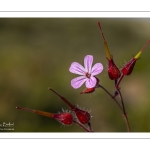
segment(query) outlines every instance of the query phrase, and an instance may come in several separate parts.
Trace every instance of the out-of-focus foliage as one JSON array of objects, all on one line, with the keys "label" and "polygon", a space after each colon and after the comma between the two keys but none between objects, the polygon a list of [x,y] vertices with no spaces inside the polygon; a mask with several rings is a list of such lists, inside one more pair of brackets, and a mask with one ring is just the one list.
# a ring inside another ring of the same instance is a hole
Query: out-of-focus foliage
[{"label": "out-of-focus foliage", "polygon": [[[27,112],[18,110],[14,107],[18,106],[45,111],[54,113],[61,112],[63,108],[68,110],[68,106],[59,98],[53,93],[46,89],[50,86],[59,93],[71,102],[77,104],[81,107],[91,111],[92,118],[91,122],[94,132],[126,132],[126,126],[120,110],[110,97],[105,92],[98,88],[93,94],[80,95],[79,93],[86,87],[83,86],[79,89],[76,90],[71,87],[70,82],[76,75],[70,73],[69,70],[70,65],[74,60],[82,64],[85,55],[90,54],[94,56],[94,63],[100,62],[104,65],[105,69],[98,77],[102,85],[108,89],[112,94],[114,91],[114,82],[109,79],[107,73],[107,63],[102,38],[97,23],[99,21],[101,22],[102,28],[110,50],[116,64],[121,68],[123,64],[139,52],[144,45],[150,38],[150,19],[119,19],[83,18],[74,19],[66,18],[33,18],[20,18],[16,19],[14,18],[2,19],[1,17],[0,22],[0,125],[4,122],[14,122],[14,132],[85,132],[82,128],[74,124],[70,126],[63,126],[56,121],[50,118]],[[150,132],[150,78],[150,44],[142,55],[140,60],[138,60],[133,72],[131,75],[124,78],[120,85],[122,94],[124,98],[125,105],[132,132]]]}]

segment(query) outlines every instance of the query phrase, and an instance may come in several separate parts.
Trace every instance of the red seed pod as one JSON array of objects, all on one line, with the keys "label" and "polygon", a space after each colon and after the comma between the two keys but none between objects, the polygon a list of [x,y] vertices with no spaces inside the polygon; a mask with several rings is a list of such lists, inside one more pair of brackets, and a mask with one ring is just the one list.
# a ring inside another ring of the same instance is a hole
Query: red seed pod
[{"label": "red seed pod", "polygon": [[89,123],[91,116],[87,111],[82,110],[78,108],[74,108],[76,109],[72,111],[76,112],[75,113],[79,121],[83,124]]},{"label": "red seed pod", "polygon": [[71,125],[73,122],[73,115],[72,114],[68,112],[59,113],[53,114],[55,113],[46,112],[38,110],[29,109],[29,108],[16,107],[17,109],[22,110],[23,110],[37,114],[49,117],[55,119],[60,122],[66,125]]},{"label": "red seed pod", "polygon": [[[57,93],[57,92],[50,88],[47,88],[52,91],[58,96],[68,105],[69,105],[69,106],[71,109],[76,115],[76,116],[78,119],[82,124],[89,123],[91,116],[87,111],[82,110],[78,108],[63,97]],[[66,121],[70,119],[66,119],[65,123],[68,123]]]},{"label": "red seed pod", "polygon": [[148,40],[148,41],[140,51],[141,52],[136,53],[138,54],[136,55],[129,61],[124,65],[121,71],[123,75],[130,75],[132,72],[136,62],[137,61],[144,50],[148,45],[150,42],[150,40]]},{"label": "red seed pod", "polygon": [[65,125],[71,125],[73,122],[73,115],[71,113],[65,112],[64,113],[60,113],[52,115],[54,116],[52,117]]},{"label": "red seed pod", "polygon": [[132,72],[136,62],[138,59],[132,58],[130,61],[125,64],[121,71],[123,75],[130,75]]},{"label": "red seed pod", "polygon": [[108,58],[108,74],[110,79],[113,80],[118,80],[116,79],[120,78],[121,74],[119,69],[118,68],[115,64],[112,58],[109,60]]},{"label": "red seed pod", "polygon": [[102,38],[103,40],[106,53],[106,57],[108,61],[108,74],[110,79],[113,80],[118,80],[116,79],[120,78],[121,74],[118,68],[115,64],[109,50],[106,40],[104,36],[104,34],[102,30],[102,28],[100,22],[98,22],[98,25],[100,29],[101,35],[102,33]]}]

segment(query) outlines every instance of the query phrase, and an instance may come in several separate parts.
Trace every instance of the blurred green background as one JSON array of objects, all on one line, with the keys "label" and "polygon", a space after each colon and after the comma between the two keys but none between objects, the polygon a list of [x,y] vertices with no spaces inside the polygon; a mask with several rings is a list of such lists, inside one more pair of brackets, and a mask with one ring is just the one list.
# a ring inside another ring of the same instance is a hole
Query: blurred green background
[{"label": "blurred green background", "polygon": [[[71,86],[69,81],[78,75],[70,74],[69,69],[70,65],[73,61],[77,61],[83,65],[83,60],[86,54],[90,54],[94,56],[94,63],[101,62],[104,66],[104,70],[98,77],[102,85],[108,89],[112,94],[114,91],[114,82],[109,79],[107,73],[107,62],[103,42],[97,23],[100,20],[104,34],[111,52],[117,65],[121,68],[125,62],[131,59],[133,55],[137,54],[150,38],[150,19],[146,19],[106,18],[108,19],[102,18],[1,18],[0,21],[0,124],[9,122],[14,123],[14,132],[85,132],[82,128],[74,124],[70,126],[63,126],[55,120],[50,118],[27,112],[18,110],[14,107],[18,106],[56,113],[69,108],[58,96],[46,89],[50,86],[59,93],[71,102],[87,110],[91,110],[92,117],[91,122],[94,132],[125,132],[127,131],[125,123],[120,110],[111,98],[102,90],[98,89],[93,93],[80,95],[79,93],[85,89],[85,86],[75,90]],[[131,75],[124,78],[120,85],[125,104],[126,109],[132,132],[150,132],[150,76],[150,44],[142,55],[140,60],[137,61],[133,72]]]}]

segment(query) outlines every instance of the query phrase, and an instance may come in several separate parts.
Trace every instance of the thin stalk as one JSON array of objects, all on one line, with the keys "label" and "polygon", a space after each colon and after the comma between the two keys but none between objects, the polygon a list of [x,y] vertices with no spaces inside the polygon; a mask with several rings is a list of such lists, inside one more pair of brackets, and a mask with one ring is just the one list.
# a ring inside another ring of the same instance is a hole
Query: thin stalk
[{"label": "thin stalk", "polygon": [[85,130],[85,131],[90,132],[94,132],[90,129],[89,131],[83,124],[81,124],[77,121],[73,120],[75,121],[73,122],[77,124]]},{"label": "thin stalk", "polygon": [[49,86],[48,90],[50,90],[58,96],[68,105],[69,105],[72,110],[75,109],[75,106],[72,104],[62,96],[55,91],[51,88]]},{"label": "thin stalk", "polygon": [[123,114],[126,124],[128,132],[132,131],[130,129],[130,127],[128,119],[125,108],[122,95],[120,91],[121,90],[116,88],[118,92],[120,97],[123,110]]},{"label": "thin stalk", "polygon": [[89,123],[88,121],[88,125],[89,127],[91,132],[93,132],[91,125],[90,121]]},{"label": "thin stalk", "polygon": [[[132,131],[130,129],[130,127],[127,115],[126,113],[124,104],[121,92],[120,92],[119,88],[116,87],[116,89],[118,93],[120,96],[122,107],[120,105],[113,95],[109,92],[107,91],[109,90],[105,89],[102,85],[97,86],[100,87],[113,99],[119,107],[123,113],[123,114],[126,124],[128,132]],[[123,77],[122,76],[122,78],[123,78]],[[121,80],[120,79],[120,81],[121,81]]]},{"label": "thin stalk", "polygon": [[[115,88],[116,86],[118,90],[119,89],[119,85],[122,80],[124,76],[123,73],[119,79],[119,81],[115,80]],[[115,97],[119,94],[118,93],[117,89],[114,93],[114,97]]]},{"label": "thin stalk", "polygon": [[101,88],[114,100],[121,110],[122,111],[123,111],[122,107],[120,105],[113,95],[105,88],[101,85],[97,86]]},{"label": "thin stalk", "polygon": [[118,90],[119,85],[122,80],[124,76],[123,73],[120,78],[119,79],[119,80],[116,85],[115,85]]},{"label": "thin stalk", "polygon": [[54,115],[51,113],[46,112],[38,110],[35,110],[26,108],[18,107],[19,106],[15,107],[20,110],[24,110],[30,112],[41,115],[46,116],[52,118],[53,118]]}]

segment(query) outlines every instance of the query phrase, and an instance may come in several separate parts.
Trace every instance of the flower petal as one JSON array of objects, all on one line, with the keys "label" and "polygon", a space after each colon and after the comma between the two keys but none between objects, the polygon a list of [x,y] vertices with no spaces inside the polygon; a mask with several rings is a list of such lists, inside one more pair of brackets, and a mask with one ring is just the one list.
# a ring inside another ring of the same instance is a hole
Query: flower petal
[{"label": "flower petal", "polygon": [[103,70],[103,65],[100,63],[96,63],[92,68],[91,75],[94,76],[100,74]]},{"label": "flower petal", "polygon": [[91,88],[95,87],[95,86],[97,82],[96,78],[92,76],[91,78],[90,76],[90,78],[86,80],[86,86],[87,88]]},{"label": "flower petal", "polygon": [[85,76],[79,76],[81,77],[77,77],[71,80],[71,86],[75,89],[76,89],[82,86],[87,79]]},{"label": "flower petal", "polygon": [[76,74],[81,75],[85,75],[85,71],[84,67],[77,62],[73,62],[70,67],[69,70],[70,72]]},{"label": "flower petal", "polygon": [[93,56],[91,55],[87,55],[86,57],[85,55],[84,61],[85,71],[90,74],[91,74],[91,70],[93,61]]}]

